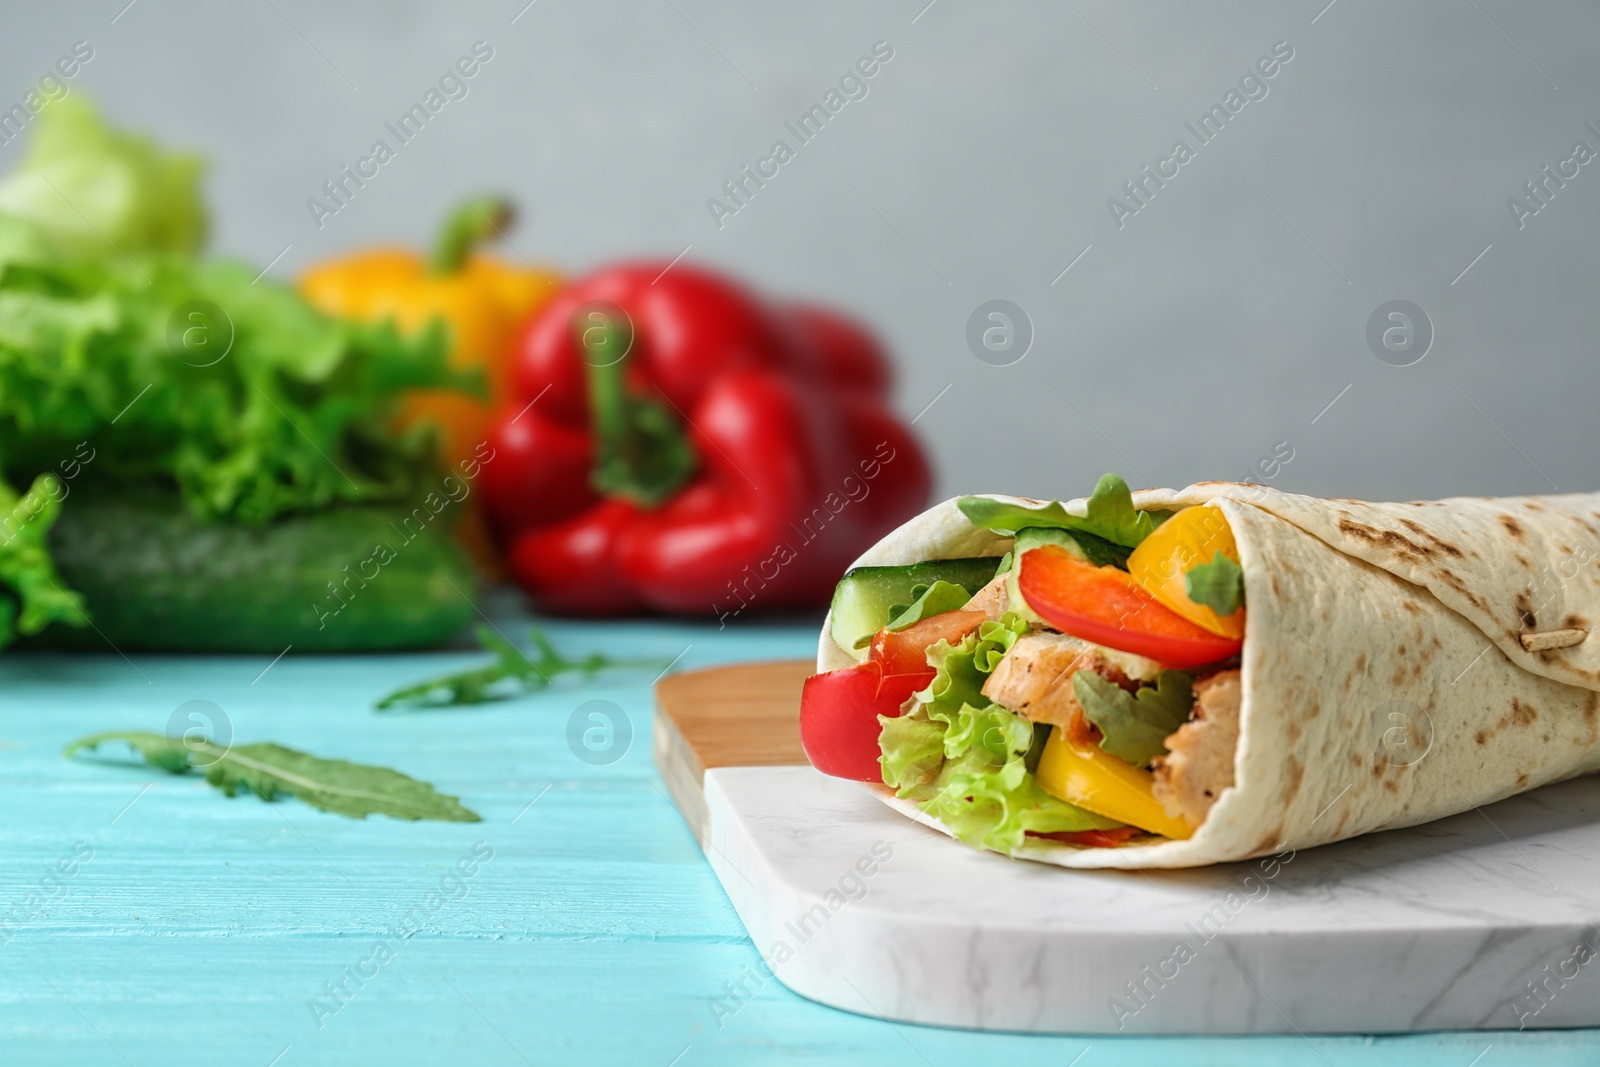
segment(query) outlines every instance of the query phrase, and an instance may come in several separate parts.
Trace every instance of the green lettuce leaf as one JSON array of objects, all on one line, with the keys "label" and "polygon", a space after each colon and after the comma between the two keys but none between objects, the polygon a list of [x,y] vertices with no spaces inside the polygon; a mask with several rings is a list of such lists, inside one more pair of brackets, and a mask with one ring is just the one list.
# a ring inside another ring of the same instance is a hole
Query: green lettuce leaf
[{"label": "green lettuce leaf", "polygon": [[894,605],[890,607],[888,629],[897,632],[934,615],[960,609],[972,598],[963,586],[937,579],[930,585],[912,587],[913,601],[910,605]]},{"label": "green lettuce leaf", "polygon": [[944,723],[931,721],[924,710],[919,708],[913,713],[896,717],[880,717],[880,761],[884,782],[907,796],[932,782],[937,776],[944,763],[944,738],[947,728]]},{"label": "green lettuce leaf", "polygon": [[201,248],[208,228],[198,185],[204,162],[197,156],[163,151],[146,137],[110,128],[82,96],[72,96],[46,104],[38,116],[29,150],[19,166],[0,182],[0,213],[33,223],[54,250],[63,255],[108,258],[158,251],[192,253]]},{"label": "green lettuce leaf", "polygon": [[1167,514],[1135,511],[1127,484],[1117,475],[1108,473],[1101,478],[1087,502],[1086,515],[1082,517],[1070,515],[1058,501],[1035,507],[1001,502],[979,497],[962,497],[957,506],[975,526],[1013,535],[1025,527],[1060,528],[1091,535],[1130,549],[1138,545]]},{"label": "green lettuce leaf", "polygon": [[1132,548],[1137,546],[1158,524],[1153,514],[1134,510],[1130,489],[1121,477],[1109,473],[1102,476],[1087,501],[1084,531],[1117,544]]},{"label": "green lettuce leaf", "polygon": [[985,676],[993,672],[1000,660],[1013,646],[1018,638],[1028,632],[1030,626],[1018,613],[1004,612],[998,621],[991,620],[981,623],[975,632],[975,642],[973,650],[973,661],[977,670]]},{"label": "green lettuce leaf", "polygon": [[71,488],[144,482],[176,487],[197,516],[263,523],[285,514],[347,504],[409,500],[432,475],[434,444],[424,428],[399,437],[389,429],[403,390],[414,387],[472,388],[477,382],[447,368],[447,337],[439,330],[404,339],[390,326],[334,321],[311,308],[293,290],[263,278],[242,264],[149,256],[133,263],[10,264],[0,278],[0,469],[15,484],[54,469],[72,456],[94,455]]},{"label": "green lettuce leaf", "polygon": [[1020,618],[1009,613],[1000,620],[986,622],[956,646],[941,640],[926,655],[937,676],[917,697],[918,705],[908,716],[880,718],[883,778],[903,798],[917,802],[921,810],[939,819],[964,843],[1009,853],[1021,847],[1027,832],[1047,833],[1113,828],[1121,824],[1084,811],[1040,791],[1026,765],[1036,737],[1033,723],[982,697],[981,688],[989,673],[1027,626]]},{"label": "green lettuce leaf", "polygon": [[[950,728],[930,718],[925,706],[897,719],[884,718],[881,739],[886,783],[897,788],[897,796],[917,802],[920,810],[941,820],[963,843],[1009,853],[1021,847],[1028,832],[1051,833],[1113,828],[1123,825],[1066,803],[1040,790],[1025,763],[1035,732],[1029,721],[993,704],[984,710],[968,708],[953,716],[959,725]],[[959,729],[964,735],[958,744],[948,736]]]},{"label": "green lettuce leaf", "polygon": [[989,702],[982,696],[981,689],[988,675],[975,664],[976,633],[973,633],[954,646],[945,640],[938,641],[926,651],[927,664],[935,669],[935,676],[926,689],[916,694],[918,701],[930,708],[940,720],[948,723],[948,716],[956,712],[965,704],[983,705]]},{"label": "green lettuce leaf", "polygon": [[39,227],[23,219],[0,214],[0,271],[13,262],[47,262],[55,257],[55,252]]},{"label": "green lettuce leaf", "polygon": [[[989,762],[998,766],[1012,761],[1013,757],[1026,755],[1032,743],[1032,723],[997,704],[986,703],[980,707],[965,705],[949,714],[944,739],[946,759],[959,759],[971,752],[981,751]],[[930,720],[940,718],[939,709],[929,709]]]},{"label": "green lettuce leaf", "polygon": [[57,518],[65,490],[52,474],[40,474],[27,493],[20,495],[0,480],[0,648],[21,635],[35,634],[54,621],[80,626],[85,622],[81,598],[67,590],[52,562],[46,546],[46,535]]},{"label": "green lettuce leaf", "polygon": [[919,805],[921,810],[939,819],[961,842],[1010,854],[1022,846],[1028,833],[1053,833],[1116,828],[1122,824],[1084,810],[1053,797],[1040,789],[1024,764],[1025,749],[998,766],[984,749],[972,749],[955,759],[947,759],[932,787],[933,796]]},{"label": "green lettuce leaf", "polygon": [[1000,658],[1011,648],[1018,636],[1027,632],[1027,623],[1017,614],[1006,612],[999,621],[987,620],[955,646],[942,639],[926,651],[927,662],[937,672],[927,688],[915,696],[927,706],[935,719],[956,713],[964,704],[982,708],[989,703],[980,690]]},{"label": "green lettuce leaf", "polygon": [[1192,568],[1185,576],[1186,592],[1192,601],[1209,607],[1221,617],[1231,616],[1244,605],[1244,576],[1239,564],[1218,550],[1211,560]]},{"label": "green lettuce leaf", "polygon": [[1175,670],[1162,671],[1155,686],[1141,687],[1134,695],[1092,671],[1080,670],[1072,676],[1074,692],[1085,715],[1102,733],[1102,750],[1141,768],[1166,751],[1165,738],[1189,719],[1193,706],[1192,682],[1187,674]]}]

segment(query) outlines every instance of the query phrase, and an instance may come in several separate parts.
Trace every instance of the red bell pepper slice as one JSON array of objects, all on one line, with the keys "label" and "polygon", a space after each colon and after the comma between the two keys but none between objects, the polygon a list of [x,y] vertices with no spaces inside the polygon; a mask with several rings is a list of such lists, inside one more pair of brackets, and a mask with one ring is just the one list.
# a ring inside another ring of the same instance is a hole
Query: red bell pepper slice
[{"label": "red bell pepper slice", "polygon": [[1144,656],[1171,668],[1186,669],[1228,658],[1240,652],[1243,640],[1217,635],[1176,614],[1134,583],[1129,574],[1111,566],[1098,567],[1078,559],[1059,546],[1049,545],[1025,552],[1019,562],[1018,589],[1029,607],[1056,629],[1086,641]]}]

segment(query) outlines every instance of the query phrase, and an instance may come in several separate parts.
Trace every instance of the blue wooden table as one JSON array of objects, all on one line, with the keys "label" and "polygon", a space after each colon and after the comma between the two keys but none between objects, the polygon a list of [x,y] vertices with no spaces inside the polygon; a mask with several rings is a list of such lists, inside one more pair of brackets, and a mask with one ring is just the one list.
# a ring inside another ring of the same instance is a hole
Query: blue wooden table
[{"label": "blue wooden table", "polygon": [[[1590,1031],[1225,1039],[1122,1039],[993,1035],[889,1024],[809,1003],[769,980],[741,1002],[727,1000],[730,984],[755,971],[759,956],[665,792],[650,760],[653,672],[613,675],[482,708],[375,714],[371,702],[389,687],[481,659],[465,650],[421,655],[308,658],[74,656],[4,654],[0,669],[0,1063],[93,1065],[638,1064],[654,1067],[760,1063],[987,1064],[1403,1064],[1407,1067],[1592,1064],[1600,1060],[1600,1034]],[[67,763],[60,746],[79,735],[107,729],[166,729],[177,708],[196,699],[217,705],[238,741],[273,740],[320,754],[394,766],[458,795],[484,818],[477,824],[357,821],[313,811],[295,801],[228,800],[195,777],[166,777],[115,751]],[[814,620],[732,625],[551,623],[545,628],[562,649],[678,659],[676,669],[810,654]],[[592,700],[613,702],[632,728],[573,745],[568,724]],[[493,614],[514,637],[521,622],[508,607]]]}]

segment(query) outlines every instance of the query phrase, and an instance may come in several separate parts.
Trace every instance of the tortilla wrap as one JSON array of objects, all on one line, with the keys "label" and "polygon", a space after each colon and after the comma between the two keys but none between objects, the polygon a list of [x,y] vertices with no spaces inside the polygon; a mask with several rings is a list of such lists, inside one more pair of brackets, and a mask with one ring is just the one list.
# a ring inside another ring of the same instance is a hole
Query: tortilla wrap
[{"label": "tortilla wrap", "polygon": [[[1430,821],[1600,769],[1600,636],[1565,647],[1528,651],[1521,636],[1561,629],[1587,630],[1600,616],[1600,494],[1377,504],[1293,495],[1252,484],[1204,482],[1180,491],[1147,489],[1132,496],[1139,510],[1210,504],[1223,509],[1237,541],[1248,605],[1242,663],[1243,699],[1233,787],[1224,791],[1191,839],[1087,849],[1031,838],[1015,856],[1077,869],[1184,867],[1239,860]],[[1000,554],[1011,548],[1011,538],[973,527],[950,499],[905,524],[865,553],[854,565],[904,565],[927,559]],[[851,666],[856,660],[833,642],[825,621],[819,646],[818,671]],[[877,787],[890,805],[921,822],[945,830],[914,806]],[[1064,503],[1069,513],[1084,515],[1085,499]],[[1034,505],[1042,502],[996,495],[990,499]]]}]

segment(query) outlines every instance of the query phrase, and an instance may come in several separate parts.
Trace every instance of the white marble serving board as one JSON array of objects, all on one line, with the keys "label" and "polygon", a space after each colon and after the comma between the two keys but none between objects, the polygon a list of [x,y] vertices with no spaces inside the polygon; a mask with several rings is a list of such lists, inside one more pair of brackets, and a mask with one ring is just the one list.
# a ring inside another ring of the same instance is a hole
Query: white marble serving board
[{"label": "white marble serving board", "polygon": [[844,1010],[909,1022],[994,1030],[1094,1033],[1390,1032],[1439,1029],[1595,1026],[1600,1022],[1600,781],[1590,778],[1548,788],[1442,821],[1267,860],[1188,871],[1098,872],[1064,870],[973,851],[890,810],[858,784],[825,777],[808,766],[716,767],[704,772],[706,853],[764,961],[742,985],[751,990],[772,975],[803,996]]}]

